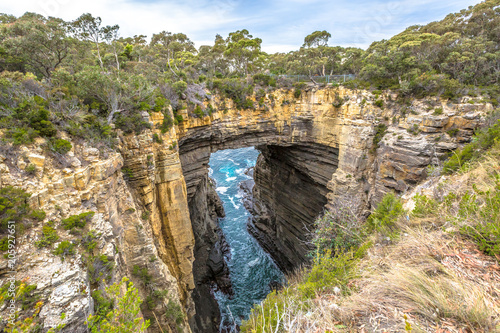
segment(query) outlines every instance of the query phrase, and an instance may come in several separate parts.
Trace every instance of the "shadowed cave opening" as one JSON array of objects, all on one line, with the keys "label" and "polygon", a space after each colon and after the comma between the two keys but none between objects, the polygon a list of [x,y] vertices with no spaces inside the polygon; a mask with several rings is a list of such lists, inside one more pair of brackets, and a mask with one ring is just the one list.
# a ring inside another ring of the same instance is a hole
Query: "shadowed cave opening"
[{"label": "shadowed cave opening", "polygon": [[[314,220],[322,212],[327,201],[327,184],[338,165],[338,149],[314,143],[259,144],[254,148],[244,140],[219,145],[215,142],[202,144],[188,138],[180,143],[180,155],[187,186],[190,215],[195,237],[195,260],[193,266],[195,285],[192,295],[196,309],[196,315],[189,320],[193,332],[230,332],[232,327],[248,316],[253,304],[259,303],[276,285],[283,282],[282,272],[289,273],[309,260],[308,235],[313,229]],[[245,171],[255,163],[255,167],[250,175],[245,175]],[[249,181],[255,184],[252,190]]]}]

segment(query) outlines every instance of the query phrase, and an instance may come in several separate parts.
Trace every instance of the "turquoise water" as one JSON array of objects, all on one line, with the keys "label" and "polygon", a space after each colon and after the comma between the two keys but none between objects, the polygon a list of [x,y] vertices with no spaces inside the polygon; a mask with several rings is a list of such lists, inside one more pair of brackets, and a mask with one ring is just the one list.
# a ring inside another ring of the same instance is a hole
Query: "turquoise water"
[{"label": "turquoise water", "polygon": [[215,295],[221,311],[221,327],[239,325],[242,319],[247,319],[253,305],[262,301],[271,290],[269,284],[273,282],[282,282],[283,275],[268,255],[248,232],[246,226],[247,221],[250,216],[241,201],[242,193],[239,187],[239,182],[252,178],[244,173],[249,167],[255,166],[258,151],[253,148],[241,148],[243,149],[226,150],[213,153],[210,158],[210,176],[215,180],[217,193],[223,201],[226,217],[219,221],[231,250],[231,256],[228,263],[234,292],[232,299],[218,291]]}]

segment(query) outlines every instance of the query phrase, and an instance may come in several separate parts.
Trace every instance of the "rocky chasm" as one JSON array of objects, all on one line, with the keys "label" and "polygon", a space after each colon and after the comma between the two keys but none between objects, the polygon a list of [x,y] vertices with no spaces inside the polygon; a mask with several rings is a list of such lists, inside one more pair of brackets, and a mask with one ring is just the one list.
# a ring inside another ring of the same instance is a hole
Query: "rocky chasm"
[{"label": "rocky chasm", "polygon": [[[88,228],[99,231],[97,248],[115,263],[110,278],[114,282],[127,275],[138,287],[143,300],[152,295],[152,289],[164,291],[166,296],[141,309],[144,316],[152,319],[151,332],[161,332],[160,326],[185,332],[218,332],[220,314],[212,290],[231,293],[231,282],[224,256],[228,249],[217,220],[224,215],[222,204],[208,175],[210,153],[229,148],[256,147],[260,152],[255,169],[255,183],[248,207],[253,216],[247,228],[283,271],[290,271],[307,260],[307,235],[313,228],[314,218],[325,209],[334,209],[338,201],[347,196],[356,198],[358,210],[366,214],[389,191],[404,192],[425,178],[446,154],[468,141],[491,104],[470,104],[466,98],[455,105],[435,98],[411,101],[408,105],[397,104],[395,94],[383,93],[384,108],[374,105],[375,96],[367,91],[340,88],[304,89],[299,99],[289,90],[278,90],[265,96],[264,102],[254,109],[237,110],[230,101],[214,96],[208,102],[218,111],[201,118],[190,116],[187,109],[181,111],[185,120],[165,134],[156,128],[163,120],[163,113],[144,112],[143,117],[154,125],[139,135],[119,135],[119,146],[115,153],[103,153],[85,144],[74,143],[64,168],[59,165],[41,149],[42,142],[21,149],[21,153],[0,155],[0,180],[2,186],[11,185],[21,187],[31,193],[30,206],[47,211],[44,223],[87,211],[96,212]],[[37,286],[35,292],[44,302],[40,315],[46,329],[58,323],[60,313],[66,313],[64,332],[85,332],[85,319],[93,310],[92,292],[101,286],[90,283],[81,260],[83,250],[78,248],[76,255],[63,261],[48,250],[35,249],[32,245],[40,236],[42,223],[29,230],[19,240],[19,263],[16,269],[16,280],[28,280]],[[169,302],[179,304],[184,315],[178,325],[165,313]],[[133,272],[135,267],[146,269],[152,277],[147,287]],[[28,177],[22,171],[28,162],[37,165],[37,175]],[[0,258],[0,274],[4,277],[8,269],[6,259]],[[61,240],[72,239],[69,233],[61,231]],[[158,134],[162,143],[153,140],[153,134]],[[433,112],[434,108],[442,108],[440,115]]]}]

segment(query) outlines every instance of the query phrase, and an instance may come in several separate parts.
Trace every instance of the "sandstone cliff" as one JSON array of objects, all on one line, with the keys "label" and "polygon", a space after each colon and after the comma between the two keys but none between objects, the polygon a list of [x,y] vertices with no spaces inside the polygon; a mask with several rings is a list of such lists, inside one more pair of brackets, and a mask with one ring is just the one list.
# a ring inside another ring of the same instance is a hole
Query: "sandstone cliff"
[{"label": "sandstone cliff", "polygon": [[[446,154],[468,140],[491,105],[474,103],[448,104],[438,99],[431,98],[400,105],[389,92],[376,97],[369,92],[335,88],[308,88],[296,99],[290,90],[280,90],[267,94],[262,103],[255,102],[255,110],[236,110],[231,101],[214,96],[204,104],[211,104],[217,112],[198,119],[183,109],[184,121],[164,134],[157,130],[147,130],[139,135],[119,135],[120,141],[116,151],[101,152],[84,144],[73,143],[74,148],[61,166],[57,158],[43,150],[40,142],[28,147],[4,149],[10,153],[0,157],[0,184],[18,186],[32,193],[30,204],[47,212],[45,220],[21,236],[16,278],[37,285],[36,292],[44,302],[40,316],[46,329],[56,324],[62,311],[66,313],[66,332],[85,331],[84,321],[93,308],[92,290],[102,289],[104,285],[91,285],[86,268],[82,263],[83,249],[77,245],[77,254],[63,261],[47,249],[40,250],[32,245],[40,236],[42,224],[87,211],[96,212],[87,229],[99,232],[98,249],[115,263],[109,281],[117,281],[123,276],[131,277],[144,299],[151,295],[151,288],[166,292],[166,296],[143,309],[143,315],[152,319],[151,332],[159,332],[156,320],[162,325],[186,331],[216,332],[218,324],[218,309],[211,293],[216,288],[231,293],[224,257],[227,249],[216,219],[223,215],[223,209],[207,175],[210,153],[222,149],[256,146],[261,152],[256,166],[250,230],[283,270],[290,270],[307,260],[307,242],[315,217],[325,209],[334,207],[337,200],[345,196],[357,197],[360,203],[358,209],[366,214],[387,191],[404,193],[427,176]],[[164,313],[169,301],[181,304],[185,315],[182,326],[176,327]],[[152,282],[146,285],[134,272],[135,267],[147,270]],[[162,113],[143,114],[155,126],[164,120]],[[28,163],[37,165],[37,174],[31,177],[22,171]],[[59,229],[60,240],[74,240],[74,235]],[[6,276],[6,260],[0,258],[1,275]],[[164,143],[153,141],[153,132],[160,136]],[[378,99],[384,102],[382,109],[373,103]]]}]

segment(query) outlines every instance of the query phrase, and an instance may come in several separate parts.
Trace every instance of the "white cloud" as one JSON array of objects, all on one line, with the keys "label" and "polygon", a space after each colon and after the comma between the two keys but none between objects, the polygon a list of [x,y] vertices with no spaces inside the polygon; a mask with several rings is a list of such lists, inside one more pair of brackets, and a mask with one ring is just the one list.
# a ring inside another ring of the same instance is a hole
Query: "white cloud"
[{"label": "white cloud", "polygon": [[216,33],[226,36],[229,32],[244,28],[249,29],[252,34],[263,39],[263,49],[267,52],[284,52],[299,48],[305,36],[315,30],[326,30],[332,33],[332,45],[367,47],[373,41],[388,38],[409,26],[443,18],[447,13],[460,10],[481,1],[479,0],[452,0],[448,1],[428,0],[332,0],[255,0],[251,2],[240,0],[89,0],[82,1],[60,0],[1,0],[0,11],[18,16],[29,10],[45,15],[60,17],[66,20],[72,20],[87,12],[102,18],[104,24],[119,24],[121,36],[132,36],[138,34],[150,35],[161,31],[182,32],[188,35],[197,45],[212,44]]}]

